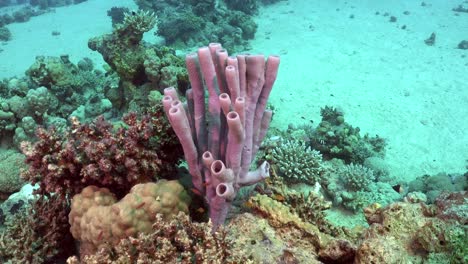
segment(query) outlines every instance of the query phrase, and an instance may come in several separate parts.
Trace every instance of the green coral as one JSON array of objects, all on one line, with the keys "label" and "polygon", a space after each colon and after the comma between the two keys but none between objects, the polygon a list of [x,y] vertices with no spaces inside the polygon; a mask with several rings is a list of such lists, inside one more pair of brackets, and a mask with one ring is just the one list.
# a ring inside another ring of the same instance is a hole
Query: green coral
[{"label": "green coral", "polygon": [[375,156],[383,156],[386,143],[384,139],[380,138],[379,136],[371,137],[367,134],[361,137],[359,127],[355,128],[345,122],[344,115],[342,111],[336,108],[325,106],[321,111],[322,120],[315,130],[311,132],[310,136],[312,147],[320,151],[326,159],[338,158],[344,160],[348,163],[355,163],[362,164],[365,160],[367,158]]},{"label": "green coral", "polygon": [[340,172],[341,178],[347,188],[347,189],[355,191],[364,190],[369,190],[369,186],[375,179],[374,172],[370,169],[361,165],[351,163],[351,164],[343,166]]},{"label": "green coral", "polygon": [[[124,34],[129,31],[134,33],[134,35],[141,36],[145,33],[149,31],[157,25],[158,21],[156,15],[152,12],[141,10],[136,11],[138,12],[128,12],[124,13],[123,23],[117,26],[117,30],[120,34]],[[139,38],[138,42],[141,40]]]},{"label": "green coral", "polygon": [[185,61],[180,57],[176,56],[175,52],[176,51],[168,47],[163,46],[161,47],[147,48],[144,63],[145,72],[148,79],[162,92],[163,89],[172,86],[178,88],[181,92],[185,92],[184,89],[189,86],[188,74],[185,65]]},{"label": "green coral", "polygon": [[146,11],[139,11],[125,14],[124,21],[122,24],[118,24],[112,33],[89,39],[88,44],[89,48],[102,54],[104,60],[109,64],[112,69],[118,73],[120,78],[124,81],[129,81],[135,84],[143,84],[146,80],[143,64],[146,54],[146,49],[142,43],[143,34],[148,31],[157,24],[157,19],[154,14]]},{"label": "green coral", "polygon": [[301,142],[296,140],[288,140],[283,142],[279,142],[277,146],[267,151],[266,157],[273,165],[277,170],[278,175],[284,177],[287,181],[296,182],[305,182],[311,184],[313,184],[319,180],[324,170],[322,166],[322,155],[317,151],[312,149]]},{"label": "green coral", "polygon": [[10,150],[2,150],[0,153],[0,189],[0,198],[7,198],[9,194],[13,193],[21,189],[25,182],[20,178],[20,170],[26,168],[24,161],[24,155],[16,151]]}]

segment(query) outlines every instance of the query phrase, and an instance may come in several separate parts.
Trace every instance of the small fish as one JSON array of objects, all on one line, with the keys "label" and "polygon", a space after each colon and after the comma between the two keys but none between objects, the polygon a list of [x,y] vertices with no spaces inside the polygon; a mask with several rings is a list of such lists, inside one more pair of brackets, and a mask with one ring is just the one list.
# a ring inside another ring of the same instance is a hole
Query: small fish
[{"label": "small fish", "polygon": [[195,211],[201,214],[203,214],[205,211],[205,209],[201,207],[200,207]]},{"label": "small fish", "polygon": [[253,208],[253,206],[254,206],[252,202],[248,201],[247,200],[244,204],[245,207],[248,208]]},{"label": "small fish", "polygon": [[103,235],[103,231],[102,229],[98,235],[97,240],[101,240]]},{"label": "small fish", "polygon": [[404,193],[404,189],[402,185],[398,184],[391,187],[397,192],[401,194]]},{"label": "small fish", "polygon": [[285,197],[283,195],[279,194],[274,194],[273,196],[272,194],[272,198],[276,200],[281,202],[284,201],[285,201]]},{"label": "small fish", "polygon": [[142,208],[145,204],[145,202],[142,202],[135,208],[138,209]]},{"label": "small fish", "polygon": [[191,191],[195,194],[199,196],[203,196],[201,192],[197,189],[195,188],[191,188]]}]

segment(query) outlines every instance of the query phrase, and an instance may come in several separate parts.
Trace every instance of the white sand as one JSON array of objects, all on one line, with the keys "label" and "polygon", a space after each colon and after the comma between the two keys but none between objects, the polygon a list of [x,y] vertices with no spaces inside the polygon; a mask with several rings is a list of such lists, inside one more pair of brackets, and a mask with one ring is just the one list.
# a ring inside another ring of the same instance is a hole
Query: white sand
[{"label": "white sand", "polygon": [[[440,172],[465,172],[468,158],[468,50],[454,49],[460,41],[468,38],[468,14],[464,13],[455,16],[451,9],[462,1],[424,1],[432,6],[420,7],[421,1],[390,1],[386,3],[379,1],[327,1],[289,0],[264,9],[259,20],[259,29],[256,39],[252,44],[254,50],[282,55],[279,77],[272,93],[272,103],[277,109],[274,125],[285,129],[289,123],[300,124],[312,119],[316,125],[320,120],[320,108],[326,105],[337,106],[344,110],[346,121],[355,126],[359,126],[363,132],[380,135],[388,140],[387,160],[395,176],[411,179],[424,173],[433,174]],[[433,32],[437,32],[436,44],[430,48],[423,42]],[[389,17],[382,16],[386,11],[397,17],[397,23],[389,23]],[[407,30],[399,29],[403,25],[407,25]],[[348,17],[354,13],[354,20]],[[374,15],[377,10],[381,15]],[[409,15],[402,14],[407,10]]]},{"label": "white sand", "polygon": [[[454,48],[464,38],[468,38],[468,14],[455,15],[450,9],[459,4],[460,0],[434,0],[424,1],[431,6],[420,7],[421,1],[393,1],[386,3],[371,0],[333,1],[289,0],[263,9],[258,21],[259,27],[256,40],[252,42],[253,49],[267,54],[273,53],[282,55],[279,77],[271,99],[277,110],[273,125],[285,129],[289,123],[299,124],[313,120],[316,125],[320,120],[320,108],[326,105],[339,106],[344,110],[346,119],[350,124],[360,127],[362,132],[377,134],[388,139],[387,161],[390,165],[395,176],[412,178],[425,173],[434,174],[440,172],[464,172],[468,153],[468,51]],[[74,6],[57,8],[57,12],[33,18],[28,23],[8,25],[13,34],[13,40],[0,47],[0,78],[23,74],[33,61],[36,55],[52,55],[69,54],[74,63],[86,55],[99,64],[103,62],[99,54],[86,48],[88,39],[111,31],[111,23],[105,12],[113,5],[135,7],[132,0],[109,1],[91,0]],[[426,46],[423,41],[433,32],[437,34],[436,44],[432,47]],[[382,16],[385,11],[397,17],[397,23],[389,23],[389,17]],[[58,37],[50,35],[53,30],[62,32]],[[403,24],[407,25],[407,30],[399,29]],[[410,11],[410,15],[402,15],[405,10]],[[374,15],[377,10],[381,15]],[[352,13],[356,18],[350,19]]]}]

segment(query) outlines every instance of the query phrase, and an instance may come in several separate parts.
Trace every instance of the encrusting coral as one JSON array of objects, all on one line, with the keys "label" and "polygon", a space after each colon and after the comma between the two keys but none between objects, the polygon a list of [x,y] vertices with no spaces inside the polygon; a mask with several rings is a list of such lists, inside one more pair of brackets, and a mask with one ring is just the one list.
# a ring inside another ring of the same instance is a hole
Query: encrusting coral
[{"label": "encrusting coral", "polygon": [[[364,213],[368,222],[371,226],[363,235],[364,240],[357,251],[355,263],[421,263],[465,263],[468,259],[468,240],[466,234],[466,225],[468,216],[466,206],[467,192],[460,192],[440,197],[438,204],[428,206],[423,203],[397,202],[385,207],[381,207],[376,204],[365,209]],[[446,211],[464,211],[465,213],[461,218],[459,214],[446,215]]]},{"label": "encrusting coral", "polygon": [[156,219],[156,215],[159,215],[162,219],[167,220],[181,212],[188,213],[188,208],[189,198],[183,187],[176,181],[171,181],[161,180],[156,183],[136,184],[123,199],[117,202],[114,194],[105,188],[99,188],[95,186],[89,186],[83,189],[81,193],[74,196],[72,200],[71,209],[69,220],[71,227],[70,231],[75,239],[81,242],[80,247],[80,255],[83,256],[95,253],[99,248],[118,244],[120,240],[129,237],[134,237],[141,233],[147,233],[151,231],[151,227]]},{"label": "encrusting coral", "polygon": [[[307,244],[311,251],[317,252],[322,259],[333,259],[337,263],[346,263],[354,258],[356,247],[351,242],[346,239],[339,238],[335,238],[327,234],[323,233],[313,224],[304,221],[295,213],[290,211],[289,207],[265,195],[255,195],[248,201],[249,205],[254,211],[267,219],[270,225],[276,228],[278,232],[293,232],[301,235],[297,239],[301,240],[303,244]],[[289,231],[283,230],[288,229]]]}]

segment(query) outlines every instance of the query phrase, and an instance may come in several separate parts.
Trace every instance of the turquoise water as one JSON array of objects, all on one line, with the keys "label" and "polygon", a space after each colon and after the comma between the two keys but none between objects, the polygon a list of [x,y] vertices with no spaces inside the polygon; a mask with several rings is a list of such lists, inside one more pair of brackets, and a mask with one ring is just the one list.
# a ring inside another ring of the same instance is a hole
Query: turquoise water
[{"label": "turquoise water", "polygon": [[[275,0],[172,1],[38,0],[34,1],[0,0],[0,202],[0,259],[2,263],[63,263],[71,255],[85,263],[197,263],[462,263],[466,262],[466,201],[468,154],[468,70],[468,2],[460,0],[440,1],[333,1]],[[212,238],[210,230],[225,225],[227,239]],[[170,229],[186,232],[188,236],[170,233]],[[186,213],[169,222],[180,211]],[[138,241],[127,238],[142,235]],[[205,250],[195,254],[197,246]]]}]

